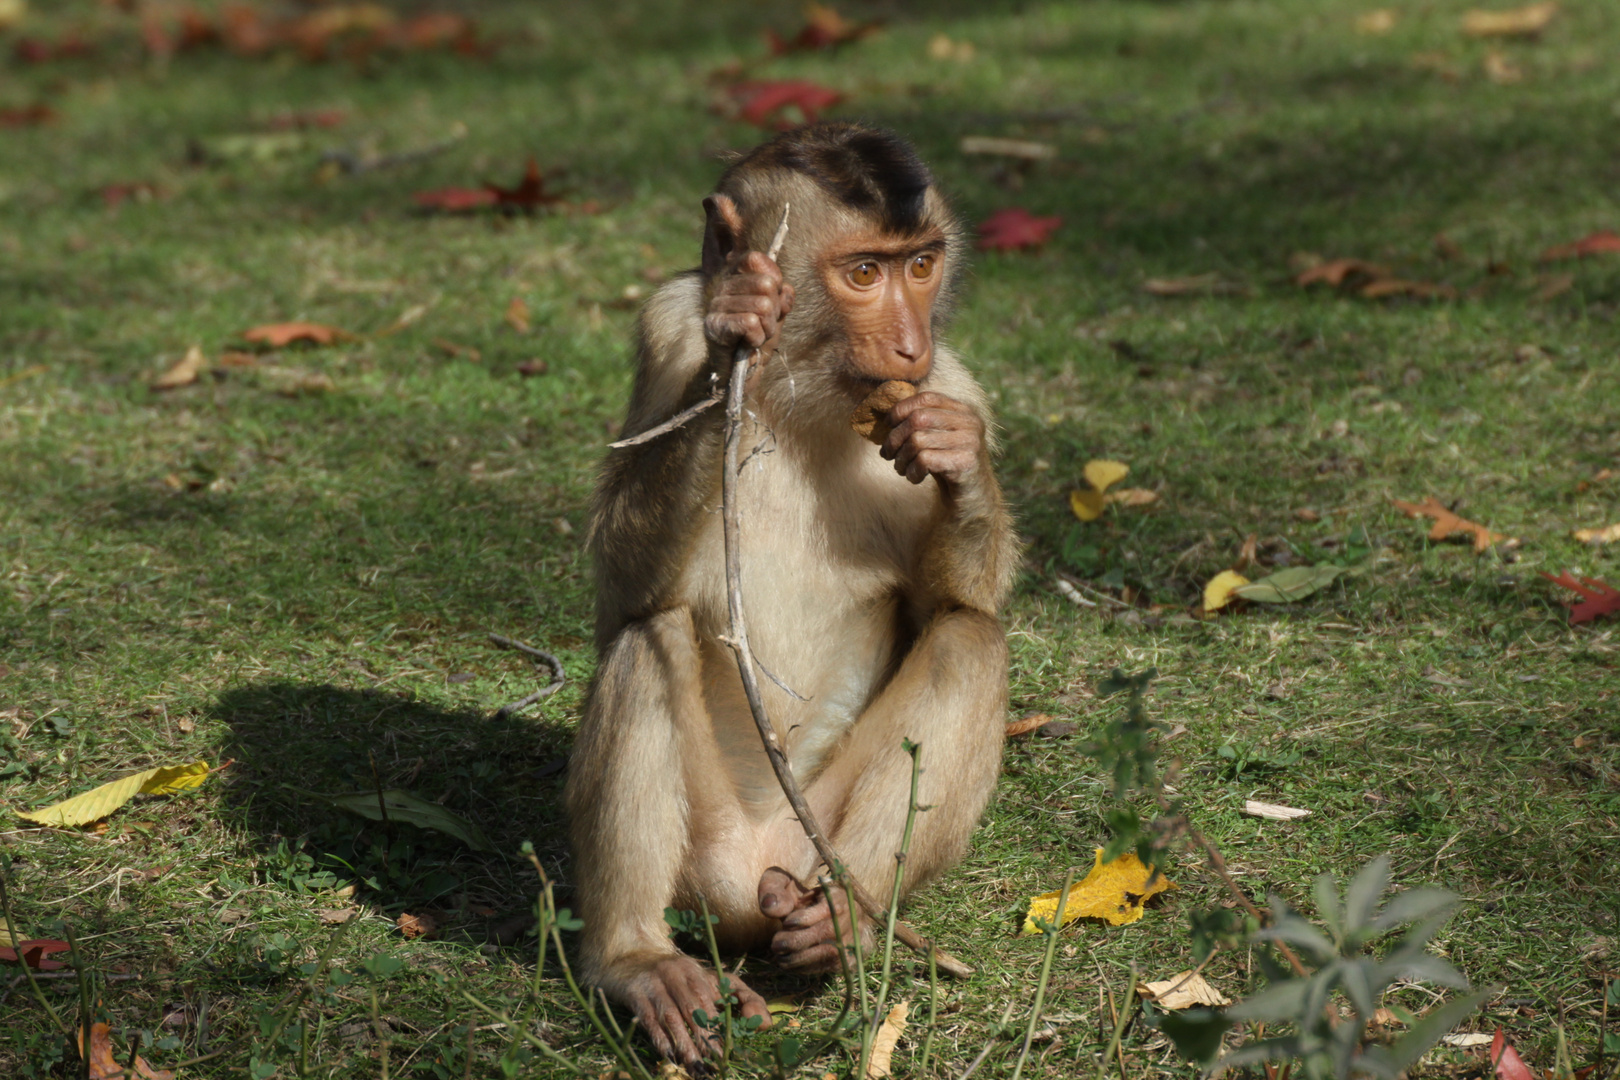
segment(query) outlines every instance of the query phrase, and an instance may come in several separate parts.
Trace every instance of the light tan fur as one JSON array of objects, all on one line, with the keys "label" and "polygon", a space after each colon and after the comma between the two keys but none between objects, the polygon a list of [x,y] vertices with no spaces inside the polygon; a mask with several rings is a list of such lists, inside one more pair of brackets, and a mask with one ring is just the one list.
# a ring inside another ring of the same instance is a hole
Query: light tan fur
[{"label": "light tan fur", "polygon": [[[750,390],[742,443],[742,581],[753,651],[774,679],[761,680],[766,706],[802,788],[853,873],[874,888],[889,879],[907,808],[909,766],[902,739],[921,744],[923,805],[904,881],[908,893],[958,860],[998,774],[1006,700],[1006,647],[995,615],[1009,588],[1018,548],[989,464],[972,486],[950,494],[935,479],[911,484],[848,424],[860,395],[838,362],[840,316],[817,283],[816,252],[871,225],[798,175],[746,176],[739,195],[749,248],[764,249],[788,199],[794,212],[780,267],[798,295],[779,340]],[[759,908],[760,875],[773,864],[813,880],[818,857],[788,808],[760,746],[731,653],[719,640],[728,630],[720,504],[723,410],[714,408],[671,434],[608,454],[595,498],[589,541],[598,574],[597,642],[602,657],[572,757],[567,791],[575,858],[572,874],[585,927],[581,960],[584,977],[621,1001],[634,1001],[676,951],[661,914],[666,906],[695,910],[700,896],[719,918],[718,937],[731,950],[763,946],[780,927]],[[729,358],[706,342],[702,324],[712,285],[696,272],[674,278],[650,299],[640,317],[637,372],[624,434],[647,430],[707,395]],[[992,429],[985,395],[963,363],[935,338],[932,369],[919,386],[961,402]],[[932,190],[931,218],[949,238],[948,260],[961,256],[961,238]]]}]

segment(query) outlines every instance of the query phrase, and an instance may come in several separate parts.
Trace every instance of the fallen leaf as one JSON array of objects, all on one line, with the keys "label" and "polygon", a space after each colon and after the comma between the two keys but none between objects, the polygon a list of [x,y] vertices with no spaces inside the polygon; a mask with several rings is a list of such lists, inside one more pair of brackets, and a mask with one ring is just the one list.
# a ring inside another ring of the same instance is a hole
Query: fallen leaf
[{"label": "fallen leaf", "polygon": [[1322,283],[1339,288],[1349,280],[1363,278],[1378,280],[1390,277],[1390,273],[1386,268],[1363,260],[1351,258],[1342,258],[1323,262],[1306,269],[1296,275],[1295,282],[1301,286]]},{"label": "fallen leaf", "polygon": [[476,348],[469,346],[463,346],[442,338],[437,338],[432,341],[434,346],[453,357],[464,358],[473,363],[481,362],[481,352]]},{"label": "fallen leaf", "polygon": [[1482,62],[1483,70],[1490,81],[1499,85],[1511,85],[1523,81],[1523,71],[1504,54],[1496,50],[1492,50],[1485,55]]},{"label": "fallen leaf", "polygon": [[317,345],[326,345],[355,336],[339,328],[310,322],[286,322],[255,327],[243,332],[242,337],[251,342],[263,344],[273,348],[281,348],[296,341],[308,341]]},{"label": "fallen leaf", "polygon": [[1575,283],[1575,275],[1569,273],[1540,276],[1536,279],[1539,285],[1532,297],[1536,302],[1545,302],[1574,289]]},{"label": "fallen leaf", "polygon": [[1126,477],[1130,470],[1128,465],[1117,461],[1102,459],[1094,459],[1087,462],[1083,468],[1083,477],[1099,494]]},{"label": "fallen leaf", "polygon": [[959,62],[971,61],[977,53],[973,42],[966,40],[954,41],[943,33],[936,33],[927,43],[927,54],[932,59],[941,61],[952,60]]},{"label": "fallen leaf", "polygon": [[528,333],[531,328],[528,306],[521,297],[514,297],[510,302],[505,311],[504,317],[507,324],[520,333]]},{"label": "fallen leaf", "polygon": [[1535,1075],[1525,1063],[1512,1045],[1507,1043],[1502,1029],[1498,1026],[1490,1043],[1490,1055],[1496,1077],[1500,1080],[1535,1080]]},{"label": "fallen leaf", "polygon": [[51,123],[57,119],[57,112],[48,105],[40,103],[27,106],[0,108],[0,129],[30,127]]},{"label": "fallen leaf", "polygon": [[1131,488],[1114,491],[1107,493],[1105,501],[1110,504],[1115,504],[1130,507],[1142,506],[1152,504],[1158,500],[1158,493],[1149,489]]},{"label": "fallen leaf", "polygon": [[1032,732],[1054,719],[1050,714],[1042,713],[1031,713],[1018,720],[1010,722],[1006,725],[1005,734],[1006,738],[1015,738]]},{"label": "fallen leaf", "polygon": [[1368,1022],[1374,1026],[1386,1028],[1398,1025],[1405,1026],[1396,1014],[1386,1007],[1381,1006],[1376,1009]]},{"label": "fallen leaf", "polygon": [[[1142,917],[1144,901],[1163,891],[1177,887],[1168,878],[1144,865],[1134,853],[1127,852],[1107,864],[1102,862],[1103,848],[1096,848],[1093,868],[1084,880],[1071,886],[1061,923],[1066,924],[1080,917],[1100,918],[1115,926],[1133,923]],[[1036,920],[1051,924],[1056,917],[1061,890],[1032,897],[1021,934],[1028,935],[1041,932]]]},{"label": "fallen leaf", "polygon": [[1597,545],[1612,543],[1620,543],[1620,522],[1606,527],[1593,529],[1578,529],[1574,531],[1574,538],[1581,542]]},{"label": "fallen leaf", "polygon": [[393,789],[382,792],[368,791],[329,795],[284,785],[291,790],[375,821],[404,822],[415,826],[440,832],[460,840],[473,850],[487,852],[494,850],[488,839],[477,826],[437,803],[428,801],[402,789]]},{"label": "fallen leaf", "polygon": [[1073,734],[1078,728],[1077,724],[1069,721],[1051,720],[1039,726],[1036,733],[1039,737],[1056,739],[1066,737]]},{"label": "fallen leaf", "polygon": [[1246,536],[1237,558],[1229,569],[1240,574],[1251,565],[1258,561],[1258,533],[1251,533]]},{"label": "fallen leaf", "polygon": [[1571,243],[1551,247],[1542,252],[1539,257],[1541,261],[1557,261],[1609,253],[1620,253],[1620,233],[1607,230],[1599,230]]},{"label": "fallen leaf", "polygon": [[1314,509],[1309,507],[1302,507],[1293,511],[1293,516],[1298,520],[1305,523],[1313,523],[1318,522],[1322,519],[1320,513]]},{"label": "fallen leaf", "polygon": [[1243,814],[1264,819],[1285,821],[1299,819],[1310,815],[1312,811],[1275,804],[1271,804],[1253,800],[1245,800],[1242,810]]},{"label": "fallen leaf", "polygon": [[1519,8],[1499,11],[1473,10],[1463,15],[1462,28],[1466,35],[1476,37],[1526,37],[1538,35],[1550,22],[1559,11],[1559,3],[1546,0]]},{"label": "fallen leaf", "polygon": [[198,786],[207,778],[210,770],[206,761],[199,760],[188,764],[154,768],[104,784],[77,796],[35,811],[18,811],[18,816],[41,825],[64,827],[81,826],[108,816],[138,794],[167,795]]},{"label": "fallen leaf", "polygon": [[866,1080],[881,1080],[891,1075],[891,1059],[897,1044],[907,1025],[909,1001],[901,1001],[891,1008],[882,1024],[873,1037],[872,1047],[865,1074]]},{"label": "fallen leaf", "polygon": [[739,108],[741,119],[760,127],[784,129],[794,126],[783,113],[791,107],[797,110],[804,124],[814,124],[819,118],[820,113],[844,100],[842,93],[807,80],[745,81],[730,86],[729,92]]},{"label": "fallen leaf", "polygon": [[396,926],[407,940],[430,935],[438,929],[438,923],[432,916],[425,914],[418,915],[402,912],[396,920]]},{"label": "fallen leaf", "polygon": [[1204,295],[1228,295],[1246,292],[1243,286],[1225,281],[1219,274],[1212,272],[1204,274],[1177,278],[1148,278],[1142,282],[1141,288],[1149,294],[1164,297],[1174,297]]},{"label": "fallen leaf", "polygon": [[149,384],[152,389],[160,391],[173,389],[195,383],[207,366],[207,360],[199,346],[192,345],[182,358],[164,373],[153,380]]},{"label": "fallen leaf", "polygon": [[810,2],[806,7],[806,24],[793,38],[785,40],[772,29],[764,31],[772,55],[779,56],[798,51],[827,50],[858,41],[878,31],[882,25],[875,21],[859,23],[853,22],[831,7]]},{"label": "fallen leaf", "polygon": [[68,966],[64,962],[45,959],[50,954],[56,952],[68,952],[72,949],[68,942],[52,939],[32,939],[17,941],[14,945],[0,947],[0,962],[21,963],[34,970],[43,971],[59,970]]},{"label": "fallen leaf", "polygon": [[1475,552],[1481,552],[1498,543],[1516,545],[1517,541],[1490,530],[1484,526],[1461,518],[1441,504],[1432,495],[1421,504],[1415,504],[1392,498],[1392,503],[1409,517],[1432,516],[1436,521],[1429,534],[1429,540],[1438,542],[1459,534],[1472,535]]},{"label": "fallen leaf", "polygon": [[270,131],[304,130],[313,128],[328,129],[340,126],[347,120],[347,111],[337,108],[327,108],[293,112],[281,112],[269,118],[265,123],[265,127]]},{"label": "fallen leaf", "polygon": [[488,187],[480,188],[447,187],[414,193],[412,199],[421,208],[449,213],[468,212],[498,205],[499,197],[496,191]]},{"label": "fallen leaf", "polygon": [[1056,148],[1052,144],[1029,140],[990,136],[963,136],[958,144],[961,153],[972,155],[1006,156],[1032,161],[1054,159],[1057,155]]},{"label": "fallen leaf", "polygon": [[1063,220],[1060,216],[1036,217],[1023,208],[1014,207],[998,210],[979,224],[977,247],[982,250],[1011,250],[1035,247],[1044,244],[1052,232],[1062,225]]},{"label": "fallen leaf", "polygon": [[4,918],[0,918],[0,942],[5,943],[5,947],[11,947],[17,945],[22,939],[20,933],[9,926],[7,922]]},{"label": "fallen leaf", "polygon": [[1481,1033],[1452,1033],[1442,1037],[1442,1044],[1458,1048],[1471,1048],[1490,1045],[1492,1041],[1492,1036]]},{"label": "fallen leaf", "polygon": [[1620,592],[1599,579],[1584,577],[1578,578],[1569,574],[1554,575],[1541,571],[1542,576],[1555,583],[1577,592],[1587,599],[1572,606],[1570,614],[1570,624],[1577,624],[1593,620],[1604,615],[1620,612]]},{"label": "fallen leaf", "polygon": [[1456,298],[1456,289],[1449,285],[1393,278],[1387,278],[1366,283],[1358,291],[1363,298],[1376,299],[1397,296],[1410,296],[1423,299],[1442,298]]},{"label": "fallen leaf", "polygon": [[343,909],[324,909],[319,912],[319,920],[322,925],[340,925],[349,921],[359,913],[357,909],[351,908]]},{"label": "fallen leaf", "polygon": [[7,30],[19,23],[27,13],[27,0],[0,0],[0,30]]},{"label": "fallen leaf", "polygon": [[1106,494],[1106,489],[1129,474],[1129,466],[1119,462],[1099,459],[1087,462],[1082,472],[1089,488],[1070,491],[1070,508],[1079,520],[1087,522],[1097,520],[1110,500]]},{"label": "fallen leaf", "polygon": [[172,1080],[174,1074],[168,1070],[153,1069],[137,1053],[132,1060],[133,1069],[128,1070],[115,1058],[111,1036],[111,1027],[104,1023],[95,1023],[90,1026],[88,1051],[85,1046],[85,1032],[81,1026],[78,1033],[78,1043],[81,1056],[88,1061],[88,1080],[123,1080],[127,1077],[132,1077],[136,1080]]},{"label": "fallen leaf", "polygon": [[1397,14],[1393,9],[1381,8],[1361,14],[1357,18],[1355,22],[1356,29],[1359,33],[1371,35],[1385,35],[1392,31],[1397,21]]},{"label": "fallen leaf", "polygon": [[156,185],[149,182],[139,181],[133,182],[107,184],[96,190],[108,210],[117,209],[125,200],[150,201],[163,197],[163,191]]},{"label": "fallen leaf", "polygon": [[1174,1011],[1196,1006],[1217,1007],[1231,1004],[1231,1000],[1219,991],[1199,974],[1189,970],[1159,981],[1140,984],[1139,990],[1161,1010]]},{"label": "fallen leaf", "polygon": [[550,367],[547,360],[535,358],[521,362],[516,366],[516,370],[520,376],[527,378],[546,374]]},{"label": "fallen leaf", "polygon": [[1249,584],[1249,579],[1231,569],[1219,573],[1206,584],[1203,594],[1203,609],[1206,614],[1211,613],[1227,606],[1234,598],[1234,591],[1241,586]]},{"label": "fallen leaf", "polygon": [[524,176],[516,186],[509,189],[486,183],[485,187],[495,196],[496,204],[501,207],[529,211],[563,202],[562,195],[548,193],[545,189],[545,180],[534,158],[529,158]]},{"label": "fallen leaf", "polygon": [[1329,564],[1304,567],[1289,567],[1233,588],[1230,593],[1243,599],[1268,604],[1292,603],[1305,598],[1326,587],[1344,572],[1344,568]]}]

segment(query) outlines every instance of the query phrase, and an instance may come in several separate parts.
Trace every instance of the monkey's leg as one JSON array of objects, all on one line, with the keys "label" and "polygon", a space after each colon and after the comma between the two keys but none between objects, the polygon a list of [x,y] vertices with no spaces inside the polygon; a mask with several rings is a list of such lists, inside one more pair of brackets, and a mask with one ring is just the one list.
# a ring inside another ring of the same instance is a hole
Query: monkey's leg
[{"label": "monkey's leg", "polygon": [[[881,901],[889,896],[908,807],[911,760],[901,744],[906,738],[920,746],[919,804],[930,808],[917,817],[902,884],[903,896],[928,882],[958,861],[993,790],[999,769],[1007,702],[1007,651],[1002,630],[995,617],[965,608],[941,614],[924,630],[892,680],[867,709],[806,795],[831,833],[834,846],[858,880]],[[767,871],[759,883],[761,910],[784,920],[770,947],[786,967],[826,970],[837,965],[831,917],[823,897],[803,894],[780,874]],[[837,896],[839,929],[847,932],[853,923]]]},{"label": "monkey's leg", "polygon": [[[694,1064],[712,1044],[711,1037],[693,1024],[694,1009],[717,1016],[718,982],[714,973],[674,947],[662,911],[674,901],[697,845],[709,846],[739,814],[725,807],[724,770],[700,691],[698,654],[689,614],[683,608],[628,625],[605,652],[571,759],[567,796],[574,852],[573,877],[585,926],[580,961],[586,980],[632,1010],[661,1055]],[[743,1016],[769,1017],[764,1000],[733,977]]]}]

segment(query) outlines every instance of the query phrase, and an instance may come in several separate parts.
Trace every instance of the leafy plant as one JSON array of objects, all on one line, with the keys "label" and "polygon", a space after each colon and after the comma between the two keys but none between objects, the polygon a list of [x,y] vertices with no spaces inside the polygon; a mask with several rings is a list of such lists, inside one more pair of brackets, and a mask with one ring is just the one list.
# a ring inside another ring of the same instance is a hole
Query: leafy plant
[{"label": "leafy plant", "polygon": [[[1467,990],[1467,980],[1450,963],[1426,951],[1426,947],[1450,915],[1456,898],[1444,890],[1424,888],[1399,893],[1379,910],[1378,905],[1389,884],[1389,859],[1380,855],[1356,874],[1341,898],[1338,882],[1330,873],[1317,877],[1313,892],[1323,927],[1319,928],[1292,910],[1280,896],[1270,895],[1271,923],[1248,937],[1254,943],[1273,942],[1288,964],[1264,951],[1255,954],[1270,983],[1266,989],[1223,1010],[1196,1010],[1160,1018],[1160,1026],[1186,1058],[1213,1064],[1217,1072],[1266,1061],[1296,1061],[1309,1080],[1344,1079],[1360,1075],[1393,1080],[1493,993],[1492,989],[1466,993],[1431,1011],[1391,1046],[1370,1043],[1367,1030],[1381,998],[1398,980],[1419,980]],[[1246,1021],[1269,1028],[1287,1027],[1287,1033],[1250,1042],[1215,1059],[1224,1033],[1233,1023]],[[1368,952],[1371,945],[1399,926],[1411,926],[1381,957]],[[1336,1006],[1341,998],[1349,1007],[1345,1013]]]}]

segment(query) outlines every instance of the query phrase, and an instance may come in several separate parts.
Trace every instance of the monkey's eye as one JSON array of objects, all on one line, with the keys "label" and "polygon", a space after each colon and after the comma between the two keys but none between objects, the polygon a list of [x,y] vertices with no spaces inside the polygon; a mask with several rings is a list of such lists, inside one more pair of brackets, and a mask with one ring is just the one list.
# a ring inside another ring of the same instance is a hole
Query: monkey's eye
[{"label": "monkey's eye", "polygon": [[913,259],[911,263],[911,274],[913,278],[920,280],[926,280],[932,275],[936,260],[933,254],[924,254]]},{"label": "monkey's eye", "polygon": [[857,286],[863,287],[871,285],[876,282],[879,276],[879,267],[873,262],[863,262],[854,268],[849,275],[850,281]]}]

